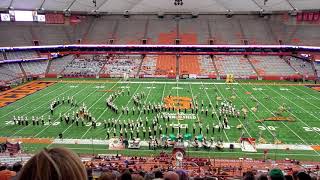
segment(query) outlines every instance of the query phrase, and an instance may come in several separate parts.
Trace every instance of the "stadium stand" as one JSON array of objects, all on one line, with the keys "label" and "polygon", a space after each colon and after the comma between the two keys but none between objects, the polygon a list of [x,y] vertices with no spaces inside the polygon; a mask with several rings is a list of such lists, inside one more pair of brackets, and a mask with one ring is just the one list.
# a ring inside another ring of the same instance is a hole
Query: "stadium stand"
[{"label": "stadium stand", "polygon": [[180,56],[179,61],[179,65],[180,75],[185,74],[193,74],[200,75],[200,67],[197,56],[193,55],[189,55],[191,56]]},{"label": "stadium stand", "polygon": [[172,55],[159,55],[157,59],[156,74],[157,75],[176,75],[176,70],[177,66],[176,61],[176,56]]},{"label": "stadium stand", "polygon": [[81,56],[76,58],[67,65],[64,69],[62,73],[64,76],[69,77],[93,77],[97,76],[104,64],[104,63],[100,58],[98,55],[83,55]]},{"label": "stadium stand", "polygon": [[2,81],[4,83],[8,83],[12,81],[18,81],[20,82],[23,76],[22,72],[18,64],[19,63],[11,63],[9,64],[0,64],[0,82]]},{"label": "stadium stand", "polygon": [[155,75],[156,71],[157,60],[158,56],[154,55],[147,55],[144,59],[142,65],[142,67],[141,67],[139,75]]},{"label": "stadium stand", "polygon": [[73,55],[69,55],[67,56],[63,56],[65,57],[58,58],[51,60],[50,59],[51,63],[48,73],[47,71],[47,76],[50,77],[55,77],[60,74],[61,74],[61,73],[66,66],[74,59],[74,56]]},{"label": "stadium stand", "polygon": [[216,75],[216,71],[215,70],[214,65],[210,56],[198,56],[198,58],[200,66],[201,75]]},{"label": "stadium stand", "polygon": [[137,19],[134,21],[133,21],[130,19],[127,19],[119,21],[118,31],[117,31],[115,36],[117,40],[116,43],[119,44],[140,44],[141,40],[144,36],[145,27],[147,20],[145,19]]},{"label": "stadium stand", "polygon": [[70,35],[72,31],[71,28],[71,26],[65,25],[53,25],[49,24],[51,25],[42,25],[32,26],[31,30],[35,37],[32,37],[35,39],[39,41],[40,45],[48,45],[65,44],[69,44],[73,42]]},{"label": "stadium stand", "polygon": [[146,34],[146,38],[149,39],[150,42],[147,44],[173,44],[177,36],[176,27],[176,22],[171,20],[163,19],[151,19],[149,20],[149,24],[148,33]]},{"label": "stadium stand", "polygon": [[294,57],[290,57],[289,61],[288,61],[291,66],[298,72],[300,73],[298,74],[309,76],[314,76],[314,69],[313,71],[312,66],[310,62],[304,61],[300,59]]},{"label": "stadium stand", "polygon": [[242,44],[243,35],[240,28],[239,23],[236,19],[226,19],[225,17],[221,17],[221,19],[219,19],[212,21],[208,22],[210,23],[211,33],[212,35],[215,39],[215,43],[218,44]]},{"label": "stadium stand", "polygon": [[319,78],[320,78],[320,63],[318,62],[314,62],[315,69]]},{"label": "stadium stand", "polygon": [[32,40],[33,40],[31,31],[30,26],[22,23],[0,23],[0,45],[3,46],[18,46],[16,45],[22,46],[33,45]]},{"label": "stadium stand", "polygon": [[140,64],[142,60],[142,56],[138,55],[114,55],[107,60],[105,65],[102,69],[100,74],[106,74],[111,76],[112,77],[123,77],[124,73],[129,74],[131,77],[137,74],[139,67]]},{"label": "stadium stand", "polygon": [[39,57],[36,51],[18,51],[16,52],[7,52],[6,55],[8,60],[23,60],[32,59],[39,58]]},{"label": "stadium stand", "polygon": [[277,56],[250,56],[249,58],[251,62],[255,67],[257,70],[259,75],[262,76],[287,76],[294,75],[296,74],[293,68],[290,67],[284,60]]},{"label": "stadium stand", "polygon": [[113,34],[113,30],[117,23],[117,20],[108,18],[106,17],[102,17],[98,19],[97,18],[93,19],[87,33],[86,32],[85,42],[90,43],[95,43],[100,44],[102,43],[107,44],[109,38],[112,38]]},{"label": "stadium stand", "polygon": [[46,69],[48,65],[48,61],[40,61],[36,62],[28,62],[22,63],[23,68],[27,76],[39,76],[44,77]]},{"label": "stadium stand", "polygon": [[224,56],[218,55],[220,56],[215,56],[214,60],[218,69],[219,73],[221,76],[225,76],[228,74],[233,74],[235,78],[243,78],[247,79],[251,77],[249,76],[255,76],[257,75],[254,70],[250,65],[248,60],[242,56]]},{"label": "stadium stand", "polygon": [[[208,26],[208,21],[205,19],[182,19],[180,20],[179,21],[179,34],[187,34],[189,33],[194,34],[196,35],[198,40],[193,44],[208,44],[208,40],[210,37]],[[182,38],[182,45],[183,43],[184,42]]]},{"label": "stadium stand", "polygon": [[238,22],[241,23],[241,27],[243,30],[243,34],[246,40],[247,39],[249,42],[249,44],[277,44],[275,37],[272,33],[272,31],[270,27],[268,26],[267,21],[268,20],[257,20],[255,19],[251,20],[246,19],[242,19]]}]

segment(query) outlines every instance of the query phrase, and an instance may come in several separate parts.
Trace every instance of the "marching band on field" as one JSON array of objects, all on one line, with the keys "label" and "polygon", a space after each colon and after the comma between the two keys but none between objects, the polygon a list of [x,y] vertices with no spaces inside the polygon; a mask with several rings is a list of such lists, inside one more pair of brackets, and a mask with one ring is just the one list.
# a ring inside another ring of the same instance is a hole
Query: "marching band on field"
[{"label": "marching band on field", "polygon": [[[125,92],[123,89],[122,91],[111,93],[106,99],[106,107],[116,114],[119,114],[117,119],[113,118],[102,120],[98,123],[105,129],[107,139],[118,136],[130,139],[143,137],[143,139],[151,137],[161,137],[170,133],[174,134],[191,133],[194,135],[198,133],[199,134],[214,135],[216,128],[218,133],[224,132],[224,129],[229,128],[229,121],[236,118],[239,119],[241,118],[246,119],[248,115],[245,108],[237,109],[231,100],[217,101],[216,102],[215,108],[210,101],[207,107],[203,100],[198,105],[197,97],[193,97],[194,103],[189,102],[188,108],[179,109],[173,105],[166,105],[162,103],[157,103],[145,102],[146,95],[144,92],[133,94],[132,98],[134,105],[133,107],[125,106],[118,107],[114,102],[119,96],[130,95],[130,91]],[[66,104],[72,107],[78,107],[78,110],[71,113],[59,113],[59,117],[60,123],[64,123],[68,125],[83,126],[90,126],[94,129],[97,129],[98,120],[94,118],[89,110],[90,109],[83,103],[79,108],[76,100],[72,97],[66,97],[68,98],[63,97],[62,99],[57,98],[49,105],[51,115],[54,115],[54,110],[60,105]],[[218,119],[217,124],[214,123],[204,126],[198,117],[198,124],[193,123],[192,127],[185,126],[183,131],[179,120],[178,124],[174,124],[172,120],[173,118],[171,113],[177,113],[177,119],[180,114],[190,112],[196,116],[202,115],[208,118]],[[46,118],[33,116],[29,121],[28,117],[21,116],[15,117],[14,115],[12,120],[14,125],[28,126],[29,122],[34,126],[39,126],[53,123],[50,115]],[[153,118],[148,119],[148,117],[142,118],[140,116],[143,115],[153,115]],[[122,116],[130,116],[124,120],[119,119]],[[139,118],[131,119],[131,116],[138,116]],[[204,135],[204,141],[206,141],[206,137]]]}]

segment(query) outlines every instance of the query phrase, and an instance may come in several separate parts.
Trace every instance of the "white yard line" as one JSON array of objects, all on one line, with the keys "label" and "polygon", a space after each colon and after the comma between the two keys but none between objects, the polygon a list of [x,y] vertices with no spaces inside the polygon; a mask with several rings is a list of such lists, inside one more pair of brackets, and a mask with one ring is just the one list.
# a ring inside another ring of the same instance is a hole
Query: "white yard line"
[{"label": "white yard line", "polygon": [[[33,100],[13,110],[1,116],[0,119],[1,119],[6,116],[12,113],[17,111],[18,110],[27,106],[33,103],[34,102],[35,102],[44,97],[47,98],[47,94],[48,95],[58,90],[59,89],[65,87],[63,86],[60,87],[55,89],[45,94],[44,94],[41,96],[37,98],[36,98]],[[38,92],[34,92],[37,93],[41,91],[36,91]]]},{"label": "white yard line", "polygon": [[[127,107],[131,101],[131,100],[134,96],[136,92],[139,88],[141,85],[140,83],[139,85],[136,89],[134,93],[132,95],[130,99],[126,105]],[[80,139],[83,139],[81,138],[85,137],[85,135],[89,132],[92,127],[91,125],[86,132],[82,135]],[[108,108],[105,108],[105,109],[102,113],[97,119],[100,119],[105,112],[106,112]],[[121,113],[117,119],[118,121],[122,115]]]},{"label": "white yard line", "polygon": [[[151,91],[151,90],[154,88],[150,88],[146,98],[144,102],[145,103],[146,103]],[[136,122],[140,117],[143,111],[140,111],[138,118],[137,117]],[[120,114],[120,116],[116,119],[119,120],[122,114]],[[132,96],[128,103],[130,102],[133,97],[134,96]],[[107,139],[107,135],[106,137],[103,139]],[[152,85],[151,87],[153,86],[153,82]]]},{"label": "white yard line", "polygon": [[[306,100],[300,96],[295,94],[290,91],[286,91],[286,92],[290,92],[289,93],[294,95],[294,96],[298,97],[309,104],[318,109],[320,109],[320,107],[313,104]],[[314,113],[309,113],[312,114]]]},{"label": "white yard line", "polygon": [[[89,110],[93,107],[104,97],[105,97],[105,95],[109,92],[105,92],[102,96],[91,105],[88,109]],[[67,130],[73,126],[72,122],[62,133],[65,134],[63,133],[67,132]],[[87,131],[83,134],[83,136],[81,136],[81,140],[82,138],[88,131],[89,133],[89,130],[93,127],[91,126],[90,126]],[[110,89],[111,90],[119,83],[115,83]],[[104,112],[108,109],[106,106],[105,109],[103,112]],[[100,115],[98,119],[97,117],[97,121],[98,121],[100,117]],[[107,84],[102,84],[105,85]]]},{"label": "white yard line", "polygon": [[[268,87],[266,88],[268,88],[282,97],[289,101],[297,107],[302,110],[314,117],[316,119],[320,121],[320,118],[315,116],[312,112],[309,112],[305,110],[305,109],[289,99],[276,91]],[[291,112],[290,113],[293,115]]]},{"label": "white yard line", "polygon": [[[294,131],[288,126],[283,122],[281,121],[282,124],[287,128],[297,137],[303,142],[307,145],[308,143],[303,139]],[[266,108],[269,112],[275,116],[275,114],[271,111],[262,103],[257,99],[259,98],[255,98],[259,103],[260,104]],[[272,101],[278,104],[277,102],[272,99]],[[259,91],[261,92],[265,95],[266,95],[263,91]],[[320,155],[320,152],[319,154],[316,150],[315,152]],[[245,89],[240,85],[245,91],[247,89]]]},{"label": "white yard line", "polygon": [[[50,127],[51,127],[51,124],[49,125],[45,128],[43,129],[38,133],[33,137],[35,137],[39,136],[41,133]],[[92,92],[85,97],[82,101],[78,102],[79,105],[84,102],[84,100],[88,98],[88,97],[96,91],[92,90]],[[91,86],[86,86],[86,88],[83,88],[83,89],[79,91],[75,94],[73,95],[76,95],[89,87]],[[52,124],[60,119],[58,118],[54,120]],[[69,110],[64,113],[66,113],[72,110],[70,108]]]},{"label": "white yard line", "polygon": [[[206,95],[206,96],[208,99],[210,103],[210,105],[211,103],[213,107],[213,105],[211,101],[205,88],[203,82],[202,84],[203,90],[205,91]],[[222,129],[224,133],[228,143],[229,142],[230,142],[229,138],[226,133],[226,132],[224,128]],[[215,108],[213,108],[216,116],[219,123],[220,125],[219,118],[217,111],[216,112]]]},{"label": "white yard line", "polygon": [[[307,92],[300,89],[295,86],[290,86],[300,91],[301,92],[302,92],[309,95],[310,96],[311,96],[315,99],[320,100],[320,98],[319,98],[316,96],[312,95],[312,94]],[[318,96],[320,92],[316,92],[315,90],[315,93],[318,93]],[[303,86],[304,87],[310,89],[310,88]]]},{"label": "white yard line", "polygon": [[[239,119],[238,117],[237,119],[247,133],[251,138],[252,136],[244,125]],[[226,100],[225,96],[221,93],[217,86],[214,87],[218,90],[218,91],[221,96],[222,96],[224,100]],[[203,87],[210,102],[211,104],[211,101],[206,90],[205,89],[204,85]]]},{"label": "white yard line", "polygon": [[[244,102],[240,96],[236,93],[236,95],[240,100],[244,106],[246,106],[247,109],[255,116],[257,120],[258,120],[262,119],[258,117],[255,112],[253,112],[249,106],[248,107],[247,103]],[[261,123],[269,133],[273,136],[273,133],[268,129],[270,128],[266,128],[268,127],[263,123]],[[216,85],[215,88],[218,88],[216,89],[220,92],[218,89],[219,89]]]},{"label": "white yard line", "polygon": [[162,96],[161,101],[163,101],[165,90],[166,86],[166,82],[164,85],[164,87],[162,92]]},{"label": "white yard line", "polygon": [[[22,131],[26,128],[32,125],[30,124],[27,126],[23,126],[25,127],[21,128],[13,134],[9,137],[15,136],[17,133],[18,133]],[[25,114],[26,115],[33,111],[34,110],[38,109],[39,107],[48,106],[49,106],[49,105],[45,103],[41,106],[39,106],[31,111]],[[71,90],[72,89],[68,89],[70,90],[64,91],[63,92],[59,94],[59,97],[67,92]],[[49,109],[48,107],[48,112],[45,113],[40,116],[43,116],[50,113]],[[49,101],[52,101],[58,97],[56,96]]]}]

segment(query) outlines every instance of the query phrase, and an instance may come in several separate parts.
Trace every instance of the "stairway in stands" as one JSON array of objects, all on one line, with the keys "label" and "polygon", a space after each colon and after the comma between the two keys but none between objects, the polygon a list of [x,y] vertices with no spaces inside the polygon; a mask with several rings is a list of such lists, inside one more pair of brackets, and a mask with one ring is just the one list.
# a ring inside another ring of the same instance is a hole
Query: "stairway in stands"
[{"label": "stairway in stands", "polygon": [[218,79],[220,79],[220,75],[219,71],[215,62],[215,56],[214,55],[210,55],[211,59],[212,59],[212,63],[213,63],[217,78]]},{"label": "stairway in stands", "polygon": [[25,79],[27,76],[27,75],[21,63],[18,63],[21,70],[24,76]]},{"label": "stairway in stands", "polygon": [[46,67],[45,75],[47,75],[48,74],[52,63],[52,59],[50,60],[48,60],[47,69]]},{"label": "stairway in stands", "polygon": [[136,74],[136,77],[139,77],[140,72],[142,67],[143,62],[146,56],[147,55],[141,55],[141,62],[140,62],[138,70]]},{"label": "stairway in stands", "polygon": [[251,61],[249,57],[246,57],[246,58],[253,69],[257,75],[259,79],[260,75],[259,73]]}]

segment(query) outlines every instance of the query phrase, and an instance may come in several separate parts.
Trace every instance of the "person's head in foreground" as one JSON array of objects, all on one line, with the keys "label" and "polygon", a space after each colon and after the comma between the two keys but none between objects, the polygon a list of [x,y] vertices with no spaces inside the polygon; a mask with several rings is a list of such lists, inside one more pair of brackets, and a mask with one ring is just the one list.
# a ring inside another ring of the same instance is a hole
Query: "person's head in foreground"
[{"label": "person's head in foreground", "polygon": [[79,157],[73,152],[65,148],[57,147],[59,148],[45,149],[40,152],[32,157],[25,165],[21,171],[18,179],[21,180],[87,180],[86,171]]},{"label": "person's head in foreground", "polygon": [[283,172],[279,169],[275,168],[275,169],[270,170],[268,174],[270,179],[271,180],[284,180],[284,176]]}]

